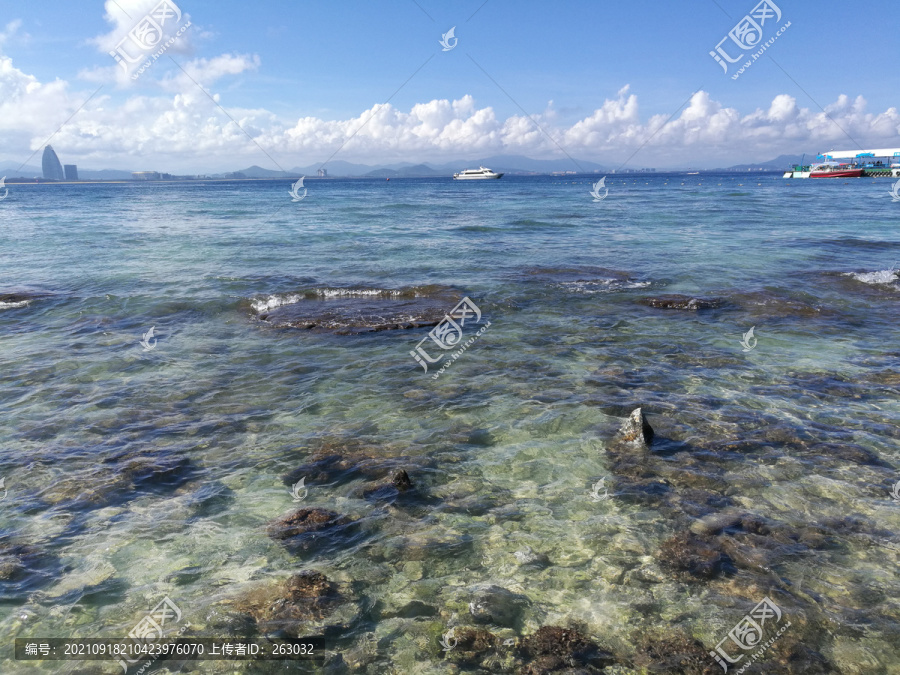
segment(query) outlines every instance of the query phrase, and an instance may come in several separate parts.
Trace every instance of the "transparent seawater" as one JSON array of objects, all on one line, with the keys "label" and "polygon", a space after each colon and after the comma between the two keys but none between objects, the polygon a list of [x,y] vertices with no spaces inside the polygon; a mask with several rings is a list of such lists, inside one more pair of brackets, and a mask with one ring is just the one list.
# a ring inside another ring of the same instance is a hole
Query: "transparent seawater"
[{"label": "transparent seawater", "polygon": [[[289,181],[84,185],[12,185],[0,206],[0,293],[36,293],[32,300],[0,307],[0,472],[7,495],[0,502],[0,562],[10,565],[0,581],[0,672],[122,672],[114,663],[15,662],[11,642],[18,637],[122,637],[166,595],[177,604],[194,635],[223,636],[222,619],[244,595],[304,570],[318,570],[339,586],[345,600],[334,615],[309,623],[310,636],[336,625],[322,645],[331,665],[197,662],[193,672],[486,672],[442,652],[437,640],[450,627],[474,626],[467,605],[485,583],[527,596],[530,603],[516,626],[481,625],[502,639],[522,639],[544,625],[576,625],[616,654],[630,654],[636,632],[682,630],[711,650],[756,602],[768,595],[793,620],[795,641],[820,654],[839,673],[892,673],[900,662],[900,503],[890,493],[900,479],[900,248],[900,211],[885,180],[816,181],[731,174],[608,176],[606,200],[591,201],[592,176],[516,177],[460,184],[446,179],[306,180],[307,198],[291,203]],[[409,356],[428,328],[347,335],[275,328],[258,319],[251,302],[319,288],[360,287],[390,289],[431,284],[452,287],[476,301],[490,327],[436,380]],[[659,546],[701,518],[724,510],[766,521],[770,533],[732,533],[749,558],[712,578],[684,579],[661,564]],[[266,534],[269,523],[301,507],[327,509],[358,521],[358,534],[294,552]],[[640,405],[657,433],[642,476],[616,474],[607,450],[623,418]],[[284,477],[325,452],[374,469],[306,479],[306,499],[296,504]],[[396,468],[406,468],[418,495],[405,503],[366,494]],[[668,293],[717,300],[717,307],[698,311],[649,307],[640,300]],[[753,326],[757,346],[745,352],[740,339]],[[139,343],[151,326],[157,343],[150,351]],[[528,551],[545,557],[540,565],[521,564]],[[590,498],[602,478],[610,498]],[[758,672],[788,672],[762,660]]]}]

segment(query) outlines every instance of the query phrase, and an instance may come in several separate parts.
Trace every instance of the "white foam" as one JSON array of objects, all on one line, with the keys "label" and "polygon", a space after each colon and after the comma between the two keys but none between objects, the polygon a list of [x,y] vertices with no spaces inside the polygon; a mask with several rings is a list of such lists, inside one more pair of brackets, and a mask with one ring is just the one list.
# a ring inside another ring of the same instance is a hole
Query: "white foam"
[{"label": "white foam", "polygon": [[0,309],[16,308],[28,306],[30,304],[30,300],[25,300],[17,302],[4,302],[0,301]]},{"label": "white foam", "polygon": [[[382,289],[319,288],[313,291],[318,298],[359,297],[398,296],[403,291]],[[278,307],[297,303],[309,296],[301,293],[293,293],[289,294],[273,294],[265,298],[256,298],[251,300],[251,307],[258,313],[270,311]],[[414,295],[419,296],[418,292]]]},{"label": "white foam", "polygon": [[298,294],[290,294],[288,295],[271,295],[265,299],[255,299],[251,301],[251,305],[255,311],[259,313],[272,310],[277,307],[298,302],[303,297]]},{"label": "white foam", "polygon": [[330,288],[316,289],[316,294],[323,297],[348,297],[369,296],[392,295],[398,295],[400,291],[392,291],[380,289],[352,289]]},{"label": "white foam", "polygon": [[577,292],[591,294],[596,293],[609,292],[622,289],[629,289],[644,288],[650,286],[652,282],[646,281],[625,281],[618,279],[601,279],[597,280],[568,282],[563,282],[561,285]]},{"label": "white foam", "polygon": [[863,283],[880,285],[891,284],[900,278],[900,273],[896,270],[892,269],[873,272],[863,273],[845,273],[845,276],[849,276]]}]

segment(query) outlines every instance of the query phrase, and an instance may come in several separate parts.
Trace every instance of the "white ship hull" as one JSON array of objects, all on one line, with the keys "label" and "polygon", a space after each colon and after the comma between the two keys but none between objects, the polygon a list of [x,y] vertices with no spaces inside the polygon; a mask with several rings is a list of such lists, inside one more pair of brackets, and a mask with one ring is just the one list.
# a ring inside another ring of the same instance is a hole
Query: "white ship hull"
[{"label": "white ship hull", "polygon": [[467,170],[453,174],[453,180],[474,180],[497,179],[501,178],[504,174],[502,173],[496,173],[484,167],[481,167],[477,170]]}]

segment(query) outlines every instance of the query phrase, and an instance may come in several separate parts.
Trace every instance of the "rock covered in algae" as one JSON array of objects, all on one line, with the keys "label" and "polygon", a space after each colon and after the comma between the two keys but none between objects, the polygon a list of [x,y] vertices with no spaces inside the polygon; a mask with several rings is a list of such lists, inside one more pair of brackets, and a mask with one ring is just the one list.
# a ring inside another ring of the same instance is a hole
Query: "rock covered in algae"
[{"label": "rock covered in algae", "polygon": [[253,299],[251,305],[260,319],[281,328],[298,328],[345,335],[388,330],[397,330],[432,326],[437,325],[462,298],[462,294],[452,288],[440,286],[414,286],[395,289],[363,288],[320,288]]},{"label": "rock covered in algae", "polygon": [[290,549],[296,552],[308,550],[321,539],[331,540],[343,537],[348,538],[351,534],[350,529],[356,521],[332,511],[320,508],[302,508],[269,524],[267,531],[269,536],[280,541]]},{"label": "rock covered in algae", "polygon": [[632,641],[636,648],[632,661],[633,665],[642,672],[667,673],[686,675],[719,675],[721,670],[711,657],[702,643],[687,635],[677,633],[670,635],[660,635],[642,632],[633,636]]},{"label": "rock covered in algae", "polygon": [[500,640],[494,635],[488,631],[480,628],[464,627],[460,628],[454,628],[452,634],[444,638],[447,644],[453,647],[446,652],[446,658],[454,663],[464,666],[471,666],[491,670],[491,666],[496,662],[496,653],[500,645]]},{"label": "rock covered in algae", "polygon": [[675,576],[683,580],[696,579],[710,579],[721,573],[731,562],[727,555],[720,551],[714,540],[696,535],[690,532],[683,532],[672,537],[661,544],[657,556],[661,565],[674,572]]},{"label": "rock covered in algae", "polygon": [[252,590],[230,603],[236,610],[215,623],[216,628],[228,628],[235,624],[244,626],[244,630],[253,627],[260,633],[266,635],[280,635],[295,638],[304,633],[304,628],[327,617],[340,605],[346,602],[337,585],[320,572],[305,570],[275,585],[270,584]]},{"label": "rock covered in algae", "polygon": [[616,663],[612,654],[600,648],[600,646],[577,629],[554,626],[545,626],[520,642],[519,651],[526,659],[525,665],[516,672],[522,675],[540,675],[572,669],[588,668],[588,670],[574,672],[599,673],[607,666]]},{"label": "rock covered in algae", "polygon": [[99,467],[72,474],[47,486],[40,494],[41,498],[51,504],[67,503],[70,508],[90,508],[122,503],[134,498],[139,491],[173,491],[191,480],[197,468],[184,456],[158,450],[143,452],[130,452],[105,458]]}]

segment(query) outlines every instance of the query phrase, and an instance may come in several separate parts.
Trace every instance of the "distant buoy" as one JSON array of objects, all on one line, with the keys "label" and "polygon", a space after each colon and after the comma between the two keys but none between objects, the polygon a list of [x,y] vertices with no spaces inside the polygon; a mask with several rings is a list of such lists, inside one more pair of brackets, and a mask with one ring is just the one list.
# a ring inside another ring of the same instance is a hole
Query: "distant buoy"
[{"label": "distant buoy", "polygon": [[389,176],[387,179],[386,177],[386,181],[388,181],[389,183],[390,179]]}]

